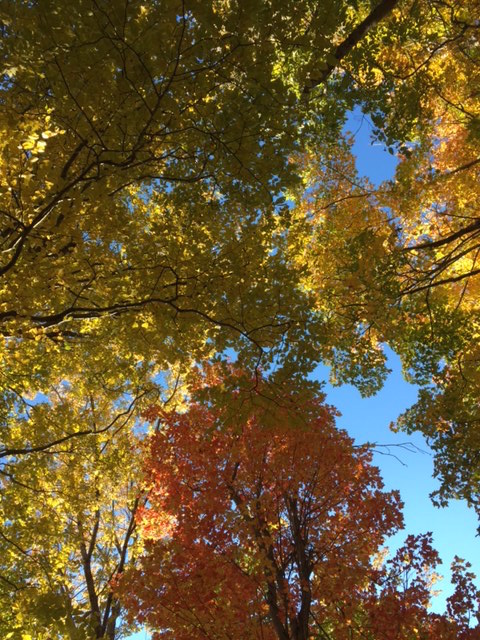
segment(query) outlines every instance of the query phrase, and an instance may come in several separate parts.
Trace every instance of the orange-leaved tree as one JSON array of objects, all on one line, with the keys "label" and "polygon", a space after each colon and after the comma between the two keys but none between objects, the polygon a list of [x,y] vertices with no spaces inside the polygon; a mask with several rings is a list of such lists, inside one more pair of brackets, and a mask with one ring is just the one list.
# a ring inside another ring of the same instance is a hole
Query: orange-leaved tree
[{"label": "orange-leaved tree", "polygon": [[[390,561],[383,564],[380,550],[386,538],[402,526],[401,501],[397,492],[385,492],[377,468],[371,464],[371,452],[364,447],[356,447],[344,431],[336,430],[333,409],[316,398],[299,407],[288,396],[283,403],[252,407],[225,426],[225,412],[212,403],[192,402],[184,413],[166,412],[152,407],[150,418],[160,420],[158,429],[150,440],[145,464],[150,488],[148,505],[139,516],[147,549],[139,566],[118,579],[118,590],[130,616],[154,630],[154,638],[227,640],[234,639],[288,640],[365,638],[395,640],[415,638],[475,638],[477,632],[469,628],[467,616],[474,611],[477,594],[460,562],[457,567],[458,587],[450,615],[436,616],[427,611],[437,557],[428,535],[408,538],[404,548]],[[238,395],[232,401],[244,406],[246,401]],[[257,389],[261,394],[263,381],[257,382]]]}]

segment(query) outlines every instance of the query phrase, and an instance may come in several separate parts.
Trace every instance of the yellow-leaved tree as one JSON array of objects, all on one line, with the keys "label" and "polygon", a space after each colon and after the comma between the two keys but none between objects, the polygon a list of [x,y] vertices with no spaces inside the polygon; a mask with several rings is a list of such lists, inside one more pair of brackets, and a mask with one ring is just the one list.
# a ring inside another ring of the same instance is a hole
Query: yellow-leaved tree
[{"label": "yellow-leaved tree", "polygon": [[[355,381],[367,394],[379,388],[386,373],[383,346],[386,342],[401,356],[406,377],[422,385],[418,404],[401,418],[398,425],[410,431],[421,429],[436,452],[435,471],[443,483],[437,496],[441,502],[461,495],[478,508],[480,425],[477,401],[480,381],[478,364],[480,247],[480,227],[477,202],[480,165],[479,102],[480,54],[477,35],[480,7],[476,1],[453,3],[407,3],[398,5],[390,17],[396,32],[383,27],[382,53],[371,66],[349,67],[370,92],[385,91],[385,107],[372,114],[376,137],[395,148],[399,161],[394,178],[377,187],[357,174],[351,139],[345,135],[338,144],[325,146],[320,154],[313,148],[302,158],[305,189],[293,213],[296,223],[290,239],[292,261],[302,269],[302,286],[316,297],[316,308],[329,319],[331,340],[327,358],[337,382]],[[417,110],[416,123],[406,132],[410,109]],[[395,139],[389,126],[391,120],[399,136]],[[403,39],[409,32],[412,37],[407,44]]]}]

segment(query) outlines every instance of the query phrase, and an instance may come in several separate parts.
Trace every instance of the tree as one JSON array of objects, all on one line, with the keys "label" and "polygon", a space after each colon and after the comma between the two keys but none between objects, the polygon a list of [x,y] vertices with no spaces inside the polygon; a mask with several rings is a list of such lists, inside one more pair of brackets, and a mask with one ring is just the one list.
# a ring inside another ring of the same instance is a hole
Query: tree
[{"label": "tree", "polygon": [[[439,10],[438,19],[443,21],[446,43],[427,62],[428,84],[427,97],[433,126],[427,140],[402,159],[397,171],[397,178],[383,202],[401,227],[397,241],[395,265],[403,308],[409,305],[420,314],[420,323],[412,318],[409,324],[422,324],[424,328],[416,333],[423,342],[437,345],[420,351],[430,356],[426,369],[432,377],[422,376],[425,384],[417,404],[398,423],[408,431],[421,428],[435,451],[435,473],[442,482],[437,497],[442,504],[452,498],[463,497],[478,510],[479,472],[479,416],[476,401],[479,392],[478,359],[479,305],[478,298],[479,217],[476,205],[479,174],[480,139],[478,128],[480,109],[477,87],[479,83],[479,49],[475,34],[480,8],[477,3],[459,3]],[[409,362],[413,361],[414,346],[410,345]],[[415,300],[414,304],[406,302],[407,298]]]},{"label": "tree", "polygon": [[[167,412],[152,406],[147,415],[161,420],[162,426],[148,441],[146,465],[148,502],[139,515],[146,550],[138,566],[120,578],[118,590],[131,616],[155,630],[155,637],[183,639],[266,638],[306,640],[310,638],[478,638],[462,617],[474,612],[478,592],[464,585],[456,597],[458,615],[438,616],[428,614],[429,588],[438,559],[428,536],[408,537],[405,546],[385,565],[371,559],[378,554],[387,536],[402,527],[401,502],[397,492],[384,492],[378,470],[371,465],[371,453],[364,447],[355,447],[346,434],[335,429],[333,409],[317,398],[299,407],[292,395],[276,408],[254,407],[246,418],[234,419],[226,429],[224,412],[209,404],[191,403],[185,413]],[[291,418],[304,421],[292,429]]]},{"label": "tree", "polygon": [[2,430],[8,430],[11,446],[8,452],[3,452],[0,467],[0,484],[2,491],[0,510],[0,632],[3,637],[21,640],[30,637],[40,640],[102,638],[112,640],[123,637],[129,626],[121,619],[121,607],[109,584],[111,578],[133,562],[140,550],[135,515],[145,498],[140,488],[140,471],[137,457],[144,430],[138,419],[137,407],[144,400],[159,397],[154,388],[138,390],[136,397],[111,399],[111,391],[88,387],[86,380],[60,383],[40,400],[33,402],[22,396],[15,395],[16,409],[3,416]]},{"label": "tree", "polygon": [[[0,452],[5,493],[2,581],[6,600],[20,592],[6,622],[17,633],[41,634],[46,617],[51,621],[47,634],[113,634],[120,617],[108,579],[125,557],[113,543],[112,498],[123,485],[123,538],[131,541],[138,477],[137,438],[133,415],[161,378],[169,378],[168,397],[175,394],[195,363],[220,359],[233,350],[239,367],[249,371],[245,403],[217,392],[205,402],[222,413],[224,429],[257,406],[264,422],[273,422],[287,381],[299,381],[321,360],[333,364],[338,381],[353,380],[365,394],[380,388],[385,371],[381,343],[386,342],[402,355],[406,368],[427,385],[422,426],[438,446],[447,495],[459,489],[473,501],[477,470],[476,275],[477,227],[472,207],[478,159],[478,2],[431,0],[292,1],[96,0],[30,2],[7,0],[0,7],[0,331],[2,335]],[[370,185],[357,182],[348,145],[340,133],[347,111],[358,104],[373,117],[377,137],[404,153],[395,184],[374,193]],[[275,385],[260,384],[262,369],[276,368]],[[28,398],[44,391],[50,400],[30,408]],[[125,410],[130,418],[117,434],[116,419]],[[46,558],[43,565],[29,559],[38,547]],[[115,485],[112,469],[118,463],[122,472]],[[75,492],[55,506],[67,487]],[[463,463],[464,444],[468,447],[469,468]],[[12,515],[20,502],[18,523]]]},{"label": "tree", "polygon": [[[326,145],[318,154],[314,148],[303,158],[305,194],[297,199],[294,229],[290,238],[292,260],[300,267],[302,286],[316,297],[315,306],[328,322],[331,339],[323,352],[337,382],[352,381],[366,394],[379,389],[387,372],[382,345],[387,344],[401,357],[406,377],[423,386],[418,404],[397,423],[409,431],[420,429],[436,452],[436,473],[441,481],[440,499],[464,496],[471,504],[478,505],[478,342],[479,323],[478,286],[479,223],[476,208],[480,148],[478,132],[479,107],[478,86],[478,2],[414,3],[409,20],[404,20],[410,5],[398,5],[387,25],[381,25],[382,45],[373,62],[351,56],[349,69],[369,91],[385,91],[385,110],[372,114],[375,136],[398,150],[399,162],[394,179],[377,187],[358,177],[348,136],[335,145]],[[407,132],[408,113],[413,109],[417,114],[417,124]]]},{"label": "tree", "polygon": [[[396,2],[384,0],[373,7],[362,1],[355,9],[339,1],[325,8],[312,1],[275,3],[169,2],[75,2],[24,3],[11,0],[2,7],[1,161],[2,273],[2,332],[20,350],[19,360],[39,369],[47,351],[57,356],[65,341],[70,345],[69,366],[107,344],[106,357],[113,351],[125,361],[134,349],[143,360],[153,356],[159,366],[173,366],[189,354],[198,361],[228,346],[246,349],[254,362],[274,345],[299,343],[295,333],[308,327],[308,301],[295,290],[292,275],[282,262],[281,242],[273,237],[280,218],[289,211],[280,196],[299,179],[290,158],[299,145],[298,128],[302,121],[307,139],[334,138],[347,108],[345,80],[333,73],[390,14]],[[9,369],[12,361],[7,350],[5,366]],[[308,84],[308,100],[301,98]]]}]

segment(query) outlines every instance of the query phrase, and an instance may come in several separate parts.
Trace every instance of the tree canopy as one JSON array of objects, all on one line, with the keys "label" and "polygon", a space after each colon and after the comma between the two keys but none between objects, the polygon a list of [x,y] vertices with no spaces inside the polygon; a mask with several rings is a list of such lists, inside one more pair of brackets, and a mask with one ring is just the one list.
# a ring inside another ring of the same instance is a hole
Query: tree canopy
[{"label": "tree canopy", "polygon": [[[193,402],[186,413],[177,413],[151,408],[147,416],[160,419],[161,427],[148,441],[147,462],[148,505],[141,513],[140,522],[147,549],[139,565],[122,576],[120,586],[129,612],[155,631],[154,638],[266,638],[290,640],[361,638],[477,638],[479,629],[469,629],[468,620],[478,594],[459,563],[457,589],[449,601],[448,616],[430,615],[427,609],[438,555],[432,548],[429,536],[410,536],[392,559],[382,563],[381,545],[402,526],[401,503],[398,492],[385,492],[377,469],[371,463],[371,452],[366,448],[355,448],[351,439],[334,425],[334,410],[314,398],[300,408],[295,397],[285,397],[282,407],[256,407],[245,419],[233,420],[226,430],[223,412]],[[291,416],[304,423],[292,429]]]},{"label": "tree canopy", "polygon": [[[401,127],[413,99],[418,100],[415,128],[408,136],[391,141],[397,146],[399,162],[394,178],[376,187],[356,173],[350,138],[344,136],[339,144],[329,145],[320,156],[313,148],[302,158],[307,189],[299,199],[296,213],[299,226],[292,236],[291,255],[302,268],[303,285],[317,297],[316,306],[329,316],[334,336],[328,358],[339,381],[354,381],[368,390],[379,388],[386,373],[382,344],[388,343],[401,357],[406,377],[423,386],[418,405],[400,419],[399,425],[410,431],[421,429],[437,453],[436,473],[442,481],[441,500],[460,495],[478,506],[478,398],[478,218],[476,206],[479,176],[478,93],[479,54],[477,38],[479,3],[441,5],[416,3],[417,17],[430,27],[416,31],[416,37],[405,50],[400,46],[401,12],[391,14],[399,33],[390,37],[383,57],[371,70],[379,83],[399,82],[398,90],[385,97],[388,115],[371,114],[379,136],[389,140],[382,130],[384,117],[398,117]],[[407,100],[400,114],[396,97]]]},{"label": "tree canopy", "polygon": [[[118,579],[125,602],[131,602],[119,575],[129,566],[138,577],[151,552],[143,549],[147,512],[163,519],[163,502],[147,504],[158,442],[181,450],[174,427],[198,415],[197,435],[207,452],[195,462],[205,475],[219,473],[222,458],[240,437],[236,424],[254,425],[258,444],[277,452],[281,438],[301,444],[306,420],[295,410],[277,424],[277,407],[315,406],[310,470],[322,469],[320,444],[326,436],[333,455],[346,455],[345,473],[354,484],[353,460],[366,470],[365,491],[378,499],[379,513],[371,513],[363,548],[352,546],[352,568],[362,565],[370,577],[379,538],[368,542],[374,526],[396,528],[400,517],[393,497],[376,492],[380,482],[367,457],[333,426],[331,410],[316,402],[320,386],[307,378],[318,363],[329,364],[335,383],[353,382],[365,396],[379,391],[387,374],[385,345],[401,356],[405,376],[421,386],[417,403],[397,420],[396,428],[423,432],[434,451],[439,505],[461,496],[479,510],[479,281],[480,61],[478,0],[253,0],[44,0],[5,0],[0,5],[0,397],[0,514],[0,631],[8,638],[119,638],[129,630],[111,579]],[[353,109],[360,109],[373,122],[373,137],[399,158],[395,175],[379,186],[358,175],[345,122]],[[249,576],[269,584],[255,535],[232,496],[220,506],[209,493],[211,518],[236,519],[246,545],[237,559]],[[229,597],[213,606],[237,608],[249,628],[281,635],[273,612],[246,586],[251,610]],[[425,612],[426,596],[416,593],[419,619],[444,634],[469,633],[462,617],[473,604],[468,598],[437,621]],[[359,568],[355,617],[363,627],[376,624],[371,617],[388,589],[367,591]],[[297,566],[287,581],[296,610],[282,609],[284,633],[306,633],[297,604],[303,598]],[[168,548],[169,562],[182,562],[183,533],[179,524],[172,538],[167,527],[156,548]],[[343,634],[338,608],[325,600],[328,633]],[[215,427],[223,452],[211,450],[211,430],[221,415],[223,432]],[[341,517],[359,516],[365,506],[345,503]],[[411,539],[417,559],[429,548],[426,539]],[[303,500],[293,468],[290,500]],[[149,425],[142,412],[155,405],[159,422]],[[198,381],[197,366],[208,372],[208,383]],[[462,563],[458,561],[456,579],[464,586]],[[391,525],[376,520],[384,508]],[[166,468],[164,482],[175,482]],[[312,489],[312,503],[323,498]],[[226,616],[219,624],[237,624]]]}]

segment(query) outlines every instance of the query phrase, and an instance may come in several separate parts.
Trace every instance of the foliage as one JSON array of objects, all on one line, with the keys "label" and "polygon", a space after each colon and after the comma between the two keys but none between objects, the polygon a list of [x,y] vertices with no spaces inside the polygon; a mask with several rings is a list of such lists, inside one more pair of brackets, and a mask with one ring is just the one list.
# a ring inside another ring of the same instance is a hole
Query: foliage
[{"label": "foliage", "polygon": [[[467,616],[473,613],[479,596],[458,561],[456,576],[458,587],[445,616],[429,614],[427,610],[438,557],[428,536],[411,536],[393,558],[385,563],[372,558],[379,554],[387,536],[402,527],[401,503],[397,492],[384,492],[377,468],[371,465],[371,453],[364,448],[355,448],[351,439],[334,426],[334,411],[318,398],[300,406],[285,396],[283,407],[253,408],[248,416],[225,427],[221,410],[192,402],[185,413],[174,413],[151,407],[147,416],[161,419],[162,426],[147,442],[146,478],[149,488],[148,503],[139,516],[146,551],[139,565],[120,578],[119,591],[131,616],[155,630],[154,638],[269,638],[288,639],[365,637],[370,638],[477,638],[479,629],[469,629]],[[303,427],[291,426],[291,416],[303,419]]]},{"label": "foliage", "polygon": [[[179,411],[163,415],[164,429],[151,442],[171,437],[197,413],[200,423],[177,446],[190,448],[182,465],[197,464],[222,478],[221,456],[243,446],[247,477],[260,471],[244,452],[270,446],[279,469],[295,439],[310,471],[321,465],[320,442],[342,458],[338,471],[383,506],[367,520],[367,504],[354,504],[356,493],[311,524],[318,535],[344,535],[338,519],[364,513],[364,552],[352,537],[352,576],[344,578],[358,597],[350,624],[373,630],[399,603],[398,586],[387,569],[372,592],[370,556],[400,521],[394,498],[382,493],[365,451],[355,451],[345,434],[334,435],[331,411],[312,399],[316,388],[304,379],[319,361],[330,364],[336,382],[353,381],[364,395],[379,390],[387,373],[382,345],[389,344],[402,358],[407,377],[424,385],[418,402],[398,423],[402,428],[423,430],[436,452],[436,472],[442,481],[438,501],[461,496],[478,506],[479,473],[478,278],[479,228],[476,204],[479,165],[479,0],[392,0],[319,3],[315,0],[74,0],[5,0],[0,7],[0,326],[0,480],[2,488],[0,543],[1,632],[12,638],[117,637],[126,629],[109,580],[142,549],[134,516],[145,497],[140,488],[141,409],[161,396]],[[255,634],[268,617],[250,578],[272,584],[258,542],[265,535],[284,543],[284,525],[257,536],[231,496],[208,511],[211,520],[226,518],[227,556],[242,535],[246,546],[234,559],[246,575],[237,576],[253,614],[241,610],[246,629]],[[375,137],[400,156],[395,179],[377,188],[357,176],[349,137],[341,133],[347,114],[357,105],[373,119]],[[464,617],[474,601],[457,565],[460,594],[447,618],[427,615],[425,591],[412,590],[412,618],[395,616],[414,635],[414,622],[440,637],[467,632]],[[159,496],[142,518],[154,513],[176,536],[152,542],[179,560],[185,542],[179,522],[166,516]],[[305,630],[306,613],[300,623],[303,593],[295,565],[289,597],[276,582],[277,596],[291,598],[293,610],[283,605],[281,624]],[[308,611],[324,615],[326,634],[349,626],[331,599],[312,598]],[[219,626],[237,624],[224,610],[234,591],[218,601],[214,577],[210,575],[211,607],[223,607]],[[198,383],[193,368],[198,363],[213,372],[228,371],[219,384]],[[298,505],[301,467],[285,479]],[[411,552],[433,566],[434,558],[425,540]],[[292,515],[279,495],[272,508],[293,527]],[[234,376],[219,362],[234,353],[238,369]],[[183,383],[200,384],[190,409]],[[193,451],[195,437],[212,457]],[[310,477],[312,500],[323,490]],[[319,434],[308,452],[305,434]],[[189,492],[187,475],[175,490]],[[333,561],[331,580],[343,569]],[[239,531],[227,529],[231,518]]]},{"label": "foliage", "polygon": [[8,453],[3,452],[0,467],[0,483],[2,491],[0,540],[0,605],[2,612],[0,627],[2,637],[18,639],[29,637],[41,640],[54,639],[119,638],[128,627],[119,620],[120,606],[109,585],[112,575],[120,572],[140,550],[134,514],[144,499],[140,490],[137,456],[142,436],[136,424],[135,412],[145,397],[159,397],[148,390],[138,390],[134,398],[112,401],[109,393],[86,387],[85,382],[77,380],[72,384],[59,384],[36,403],[16,395],[10,416],[4,415],[2,427],[8,429],[12,447]]},{"label": "foliage", "polygon": [[[383,34],[378,57],[369,66],[352,54],[350,67],[366,90],[385,92],[385,109],[372,115],[376,137],[397,147],[400,156],[395,178],[377,187],[357,175],[351,148],[353,140],[345,135],[338,145],[325,145],[319,154],[315,147],[302,158],[305,192],[297,200],[290,242],[291,261],[301,270],[302,286],[316,297],[315,306],[328,320],[330,341],[323,349],[336,382],[354,381],[365,394],[379,389],[387,372],[382,347],[385,343],[401,356],[406,378],[424,386],[418,404],[398,422],[398,427],[423,431],[436,453],[436,472],[442,483],[442,499],[461,496],[478,504],[478,343],[479,323],[478,292],[479,219],[477,212],[480,149],[477,123],[480,113],[478,96],[479,50],[476,37],[480,8],[477,2],[466,1],[457,3],[416,2],[414,6],[400,4],[392,13],[390,22],[379,27]],[[415,128],[405,130],[410,109],[416,112]],[[366,110],[372,106],[368,98],[364,104]],[[393,137],[389,122],[398,131]]]},{"label": "foliage", "polygon": [[[283,190],[298,180],[289,158],[298,145],[298,122],[325,106],[325,113],[309,135],[333,134],[341,124],[347,105],[326,106],[322,95],[305,103],[299,98],[310,69],[325,58],[336,41],[364,15],[364,6],[351,12],[342,1],[321,9],[313,0],[249,3],[163,1],[159,2],[67,2],[27,3],[11,0],[2,6],[1,163],[2,273],[3,279],[1,318],[4,336],[21,339],[21,361],[41,360],[45,351],[58,351],[66,339],[72,351],[99,350],[108,342],[126,360],[125,342],[143,358],[153,352],[158,365],[184,360],[186,351],[199,360],[209,356],[213,345],[220,352],[226,339],[240,349],[243,340],[267,349],[287,335],[286,324],[305,327],[305,305],[286,284],[291,279],[282,264],[280,250],[273,256],[272,236]],[[268,304],[247,304],[256,289],[269,294]],[[299,301],[292,309],[287,313],[285,298]],[[164,328],[163,334],[147,331],[150,325]],[[261,280],[268,270],[268,284]]]}]

